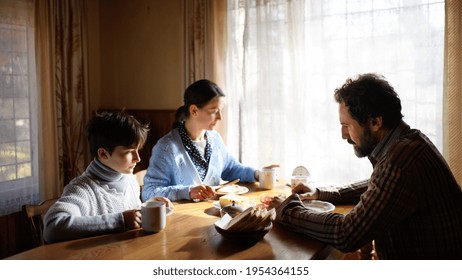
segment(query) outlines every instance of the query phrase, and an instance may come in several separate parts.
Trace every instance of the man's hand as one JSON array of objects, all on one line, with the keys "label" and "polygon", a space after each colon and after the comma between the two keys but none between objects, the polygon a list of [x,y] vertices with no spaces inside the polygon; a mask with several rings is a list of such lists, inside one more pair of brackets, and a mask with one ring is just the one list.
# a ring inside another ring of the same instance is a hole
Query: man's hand
[{"label": "man's hand", "polygon": [[286,196],[284,195],[280,195],[273,197],[271,201],[269,201],[268,208],[268,210],[275,208],[276,208],[283,203],[282,202],[286,199]]},{"label": "man's hand", "polygon": [[308,186],[302,183],[300,183],[293,188],[292,189],[292,193],[296,193],[299,194],[300,199],[303,200],[314,200],[318,199],[319,194],[316,188],[312,186]]}]

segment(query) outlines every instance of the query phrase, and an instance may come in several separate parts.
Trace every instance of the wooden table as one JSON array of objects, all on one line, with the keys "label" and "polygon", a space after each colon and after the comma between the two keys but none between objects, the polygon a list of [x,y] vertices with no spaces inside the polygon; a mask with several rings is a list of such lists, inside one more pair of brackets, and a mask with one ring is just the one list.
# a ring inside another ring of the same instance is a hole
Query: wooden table
[{"label": "wooden table", "polygon": [[[211,204],[218,200],[210,200],[201,202],[174,202],[174,212],[167,219],[167,227],[159,233],[147,234],[141,229],[45,245],[12,256],[8,259],[44,259],[48,260],[65,259],[95,259],[118,260],[122,259],[197,260],[230,259],[252,259],[256,260],[271,259],[325,259],[333,248],[312,238],[288,230],[278,224],[274,224],[272,229],[263,239],[256,243],[247,245],[236,244],[228,241],[217,232],[213,225],[220,217],[219,210]],[[262,195],[272,196],[279,193],[290,194],[290,188],[282,184],[277,186],[272,190],[260,190],[258,184],[242,184],[251,190],[245,195],[258,204]],[[351,207],[336,207],[336,212],[347,213]]]}]

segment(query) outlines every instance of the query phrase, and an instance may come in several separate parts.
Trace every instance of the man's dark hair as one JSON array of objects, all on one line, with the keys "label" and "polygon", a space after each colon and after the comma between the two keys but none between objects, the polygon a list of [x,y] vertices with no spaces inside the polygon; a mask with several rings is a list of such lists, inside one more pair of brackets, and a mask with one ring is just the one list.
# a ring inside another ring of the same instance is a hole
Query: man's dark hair
[{"label": "man's dark hair", "polygon": [[88,121],[86,128],[87,137],[91,153],[95,158],[99,148],[105,148],[111,155],[116,146],[122,146],[129,147],[138,145],[142,147],[146,141],[149,130],[149,125],[140,123],[132,116],[123,111],[110,111],[96,112],[94,116]]},{"label": "man's dark hair", "polygon": [[355,79],[348,79],[343,86],[335,90],[334,95],[336,102],[340,103],[344,103],[352,117],[362,126],[367,125],[370,119],[375,117],[382,116],[382,124],[384,128],[391,129],[400,123],[403,117],[401,113],[401,102],[399,97],[392,86],[387,82],[383,76],[373,73],[361,74]]}]

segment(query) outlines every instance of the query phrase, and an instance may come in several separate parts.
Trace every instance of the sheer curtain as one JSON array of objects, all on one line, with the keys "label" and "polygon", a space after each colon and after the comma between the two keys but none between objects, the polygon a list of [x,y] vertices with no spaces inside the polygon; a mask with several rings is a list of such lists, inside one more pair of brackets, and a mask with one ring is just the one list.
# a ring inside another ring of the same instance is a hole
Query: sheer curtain
[{"label": "sheer curtain", "polygon": [[405,122],[427,134],[441,151],[442,139],[441,134],[444,26],[444,0],[430,0],[421,4],[414,1],[373,1],[351,0],[342,1],[274,0],[256,1],[228,0],[228,47],[226,61],[226,90],[228,94],[228,136],[227,140],[228,148],[246,164],[260,166],[276,163],[281,164],[281,175],[287,179],[296,166],[304,165],[311,171],[314,181],[324,184],[350,182],[369,177],[372,170],[368,159],[358,159],[349,144],[341,138],[338,109],[333,97],[334,90],[348,78],[360,73],[377,72],[385,76],[401,97]]},{"label": "sheer curtain", "polygon": [[20,211],[22,204],[33,203],[39,201],[38,174],[37,133],[38,129],[37,118],[38,113],[35,68],[34,33],[35,28],[34,21],[34,4],[32,0],[1,0],[0,5],[0,146],[0,216]]},{"label": "sheer curtain", "polygon": [[38,1],[28,0],[1,0],[0,5],[0,127],[1,131],[0,140],[0,216],[20,211],[23,204],[36,203],[44,199],[59,196],[65,184],[82,172],[89,160],[84,133],[84,126],[88,116],[86,76],[86,45],[84,9],[84,0],[61,1],[57,0]]}]

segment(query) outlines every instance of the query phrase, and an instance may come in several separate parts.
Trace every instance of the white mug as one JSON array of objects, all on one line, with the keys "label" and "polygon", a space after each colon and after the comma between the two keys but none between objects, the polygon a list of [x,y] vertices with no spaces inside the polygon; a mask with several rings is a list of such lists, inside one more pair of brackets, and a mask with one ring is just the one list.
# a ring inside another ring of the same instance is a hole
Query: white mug
[{"label": "white mug", "polygon": [[158,232],[164,229],[166,225],[166,216],[170,214],[172,210],[166,207],[165,203],[160,201],[148,201],[143,203],[141,208],[142,220],[142,226],[145,232],[152,233]]},{"label": "white mug", "polygon": [[259,171],[259,182],[260,188],[270,190],[274,188],[276,184],[277,174],[277,169],[273,168],[264,168]]}]

